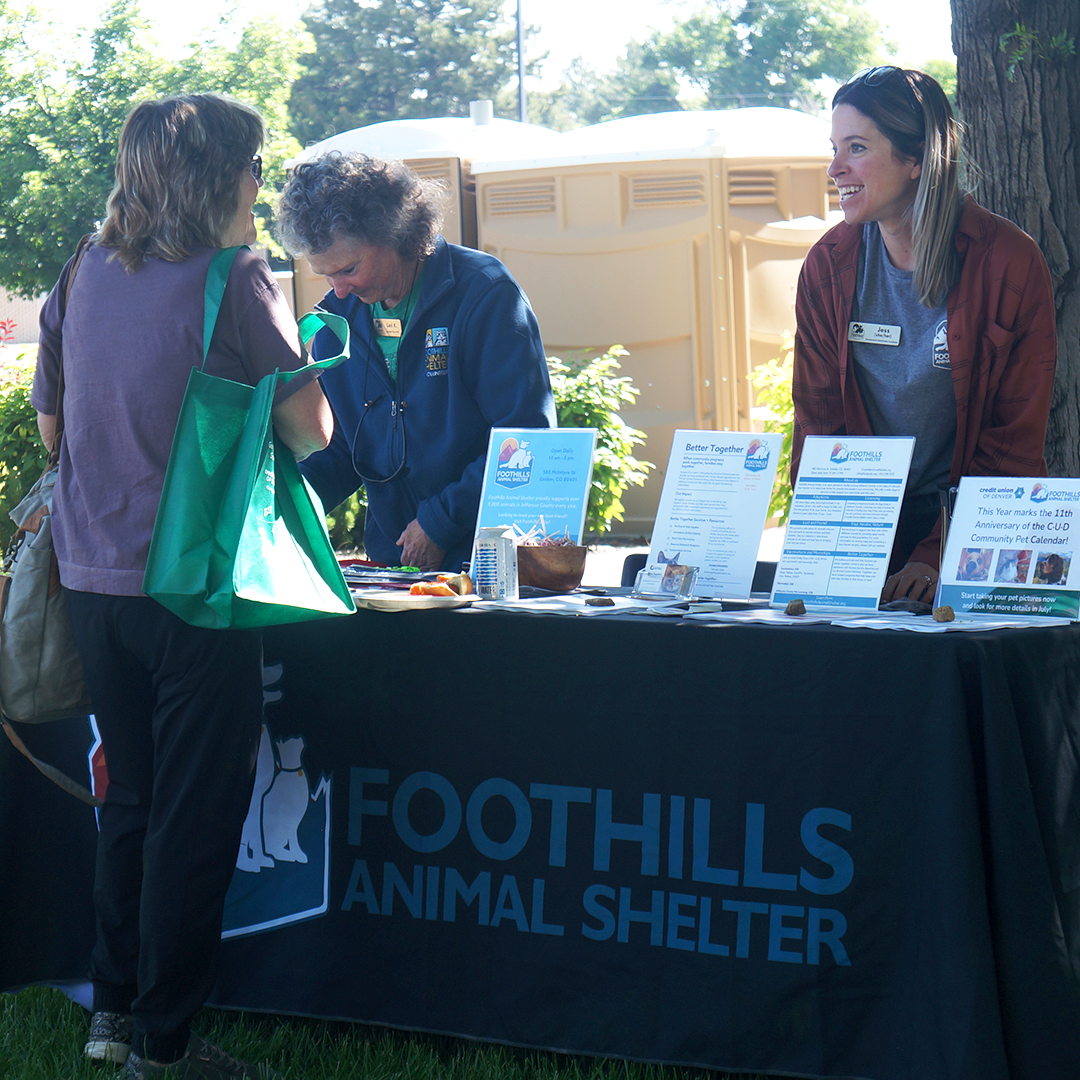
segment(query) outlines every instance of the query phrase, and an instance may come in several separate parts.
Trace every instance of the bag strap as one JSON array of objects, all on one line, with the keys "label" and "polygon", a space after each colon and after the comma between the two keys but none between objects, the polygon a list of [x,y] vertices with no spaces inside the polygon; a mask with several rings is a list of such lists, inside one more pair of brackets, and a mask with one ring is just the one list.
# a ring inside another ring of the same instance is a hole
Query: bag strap
[{"label": "bag strap", "polygon": [[201,370],[205,371],[205,366],[215,326],[232,265],[240,249],[247,249],[246,245],[217,250],[209,263],[204,291],[203,358]]},{"label": "bag strap", "polygon": [[[336,355],[291,371],[276,373],[279,384],[285,384],[297,376],[312,369],[328,369],[337,365],[348,357],[350,348],[350,330],[348,321],[340,315],[319,310],[315,310],[302,316],[298,323],[300,340],[306,345],[322,328],[329,328],[339,340],[342,349]],[[203,358],[202,366],[204,370],[218,315],[233,262],[242,246],[217,250],[208,267],[204,296]]]},{"label": "bag strap", "polygon": [[87,788],[73,780],[60,770],[40,760],[29,750],[4,716],[0,715],[0,723],[13,746],[33,763],[36,768],[65,791],[91,806],[96,808],[103,805],[103,801],[91,793]]},{"label": "bag strap", "polygon": [[[204,367],[231,266],[240,247],[217,250],[211,261],[204,291],[204,338],[203,363]],[[42,761],[33,754],[12,727],[7,718],[0,714],[0,724],[12,745],[32,763],[41,773],[68,793],[94,808],[102,806],[102,800],[54,766]],[[55,434],[50,455],[50,464],[55,464],[59,457],[59,447],[63,426],[62,400],[64,387],[63,368],[63,350],[60,349]],[[83,257],[91,244],[91,235],[86,235],[81,239],[70,268],[64,290],[64,310],[65,314],[75,276]]]},{"label": "bag strap", "polygon": [[[216,251],[209,266],[204,293],[204,337],[203,362],[204,366],[232,264],[241,247],[234,247]],[[0,713],[0,724],[12,745],[22,754],[45,776],[65,791],[91,806],[100,807],[103,803],[89,789],[75,781],[59,769],[39,759],[28,748],[6,718]],[[55,465],[59,458],[60,439],[63,429],[62,403],[64,387],[63,364],[63,349],[60,348],[55,433],[50,455],[50,465]],[[73,283],[79,266],[91,243],[91,235],[86,235],[81,239],[71,264],[64,287],[64,306],[62,318],[66,311]]]},{"label": "bag strap", "polygon": [[278,373],[279,383],[286,383],[303,372],[315,369],[328,369],[342,362],[350,355],[350,329],[348,321],[340,315],[316,309],[302,316],[298,322],[298,329],[301,342],[307,345],[318,332],[325,328],[330,329],[337,338],[341,346],[341,351],[336,355],[323,360],[314,362],[294,371]]},{"label": "bag strap", "polygon": [[[92,244],[92,233],[81,238],[69,267],[64,288],[64,303],[61,315],[61,347],[58,359],[58,380],[53,443],[50,451],[48,468],[55,467],[59,460],[60,444],[64,426],[63,413],[64,378],[62,329],[74,281],[81,261]],[[93,795],[86,787],[76,782],[54,766],[40,760],[32,753],[12,727],[7,718],[0,713],[0,724],[12,745],[29,760],[44,775],[65,791],[91,806],[100,808],[102,800]]]},{"label": "bag strap", "polygon": [[59,460],[61,438],[64,426],[63,407],[63,398],[65,383],[64,377],[62,328],[70,298],[72,288],[78,268],[86,252],[92,244],[92,234],[86,234],[80,240],[71,263],[64,289],[64,305],[61,314],[61,347],[58,359],[58,377],[56,406],[54,416],[54,433],[49,455],[48,466],[55,466]]}]

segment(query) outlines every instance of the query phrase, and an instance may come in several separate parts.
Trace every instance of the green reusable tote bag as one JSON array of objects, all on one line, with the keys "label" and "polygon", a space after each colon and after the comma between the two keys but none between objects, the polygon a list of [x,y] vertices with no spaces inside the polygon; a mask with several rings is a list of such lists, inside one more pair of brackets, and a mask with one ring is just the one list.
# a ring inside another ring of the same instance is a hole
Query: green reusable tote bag
[{"label": "green reusable tote bag", "polygon": [[[292,452],[274,434],[271,417],[275,388],[299,375],[299,371],[268,374],[254,387],[206,374],[203,370],[229,272],[238,247],[216,252],[208,271],[205,295],[203,369],[193,367],[179,416],[156,519],[143,584],[144,592],[191,625],[215,629],[254,628],[351,613],[356,610],[328,537],[323,507],[300,472]],[[316,311],[299,320],[300,339],[306,341],[327,325],[342,343],[341,354],[310,366],[327,369],[342,361],[349,352],[349,328],[343,317]]]}]

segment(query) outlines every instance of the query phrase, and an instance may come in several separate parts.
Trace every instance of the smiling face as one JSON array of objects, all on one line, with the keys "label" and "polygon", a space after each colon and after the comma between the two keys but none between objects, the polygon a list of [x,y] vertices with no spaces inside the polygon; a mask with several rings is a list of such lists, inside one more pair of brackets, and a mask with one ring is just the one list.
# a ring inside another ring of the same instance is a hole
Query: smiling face
[{"label": "smiling face", "polygon": [[851,105],[841,104],[833,109],[831,141],[834,149],[834,158],[828,170],[840,193],[840,205],[848,224],[878,223],[884,234],[896,234],[911,229],[902,225],[902,219],[914,201],[921,174],[921,165],[917,160],[898,157],[893,145],[874,122]]},{"label": "smiling face", "polygon": [[408,294],[417,269],[414,263],[405,261],[392,249],[372,245],[348,238],[341,238],[325,251],[307,255],[312,271],[325,277],[339,299],[344,299],[350,294],[358,296],[366,305],[380,302],[387,308],[393,307]]}]

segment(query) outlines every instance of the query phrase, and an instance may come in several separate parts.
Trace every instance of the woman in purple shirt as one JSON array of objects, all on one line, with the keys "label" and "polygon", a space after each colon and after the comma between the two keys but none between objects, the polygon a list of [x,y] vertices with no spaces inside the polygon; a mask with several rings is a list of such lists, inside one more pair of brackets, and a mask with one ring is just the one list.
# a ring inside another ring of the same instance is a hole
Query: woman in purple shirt
[{"label": "woman in purple shirt", "polygon": [[[106,219],[74,272],[70,262],[43,308],[38,365],[32,396],[45,444],[53,444],[61,345],[64,386],[60,464],[53,505],[53,533],[61,576],[104,750],[109,782],[100,814],[94,895],[98,939],[91,960],[93,1015],[85,1053],[94,1060],[124,1064],[123,1078],[270,1077],[271,1071],[238,1061],[190,1032],[190,1021],[213,987],[224,905],[252,789],[262,709],[262,638],[254,632],[191,627],[142,593],[142,577],[176,423],[190,370],[201,363],[206,270],[216,250],[255,242],[252,208],[261,183],[262,119],[252,108],[211,93],[145,102],[134,108],[123,129]],[[266,373],[303,367],[295,323],[265,261],[242,249],[232,265],[206,362],[206,372],[253,385]],[[333,420],[318,381],[300,378],[289,383],[274,406],[274,428],[299,458],[328,445]]]}]

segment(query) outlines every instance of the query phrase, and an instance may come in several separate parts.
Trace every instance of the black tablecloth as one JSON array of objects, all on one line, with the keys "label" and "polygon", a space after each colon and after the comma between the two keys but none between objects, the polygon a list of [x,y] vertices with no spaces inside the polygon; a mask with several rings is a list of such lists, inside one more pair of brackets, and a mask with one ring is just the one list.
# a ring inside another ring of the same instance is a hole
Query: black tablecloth
[{"label": "black tablecloth", "polygon": [[[216,1003],[257,1010],[340,1017],[539,1047],[749,1071],[880,1080],[1075,1080],[1080,1060],[1080,627],[942,635],[811,627],[718,627],[630,617],[561,618],[468,610],[372,614],[268,632],[266,731],[278,772],[258,782],[255,846],[244,845],[230,900]],[[0,987],[81,975],[88,949],[92,817],[0,747],[0,840],[7,912],[0,935]],[[68,744],[58,727],[33,736]]]}]

